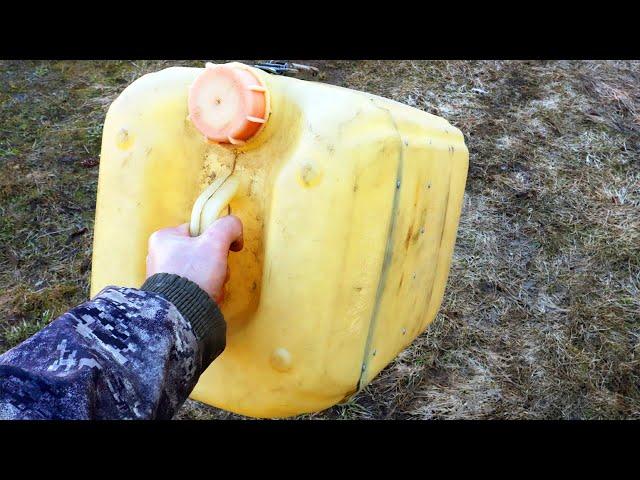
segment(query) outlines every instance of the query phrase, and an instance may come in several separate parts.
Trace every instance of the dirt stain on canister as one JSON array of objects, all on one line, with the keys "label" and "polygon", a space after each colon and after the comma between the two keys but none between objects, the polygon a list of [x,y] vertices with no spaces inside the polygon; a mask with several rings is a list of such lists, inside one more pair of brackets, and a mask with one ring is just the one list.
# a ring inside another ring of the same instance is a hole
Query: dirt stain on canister
[{"label": "dirt stain on canister", "polygon": [[125,128],[121,128],[116,135],[116,144],[119,149],[124,150],[130,149],[134,142],[134,139],[130,132]]},{"label": "dirt stain on canister", "polygon": [[318,165],[312,160],[309,159],[302,162],[299,171],[299,180],[304,187],[310,188],[315,186],[319,184],[322,178],[322,171]]}]

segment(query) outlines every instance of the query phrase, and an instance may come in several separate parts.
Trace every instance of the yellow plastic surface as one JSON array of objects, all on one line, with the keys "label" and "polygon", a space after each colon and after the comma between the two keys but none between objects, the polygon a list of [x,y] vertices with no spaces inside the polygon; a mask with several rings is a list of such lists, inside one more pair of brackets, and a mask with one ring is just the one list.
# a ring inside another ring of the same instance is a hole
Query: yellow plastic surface
[{"label": "yellow plastic surface", "polygon": [[268,86],[272,112],[262,132],[241,147],[208,144],[187,118],[187,90],[202,68],[171,68],[139,78],[111,104],[104,127],[96,214],[91,296],[109,284],[138,287],[144,282],[148,235],[158,228],[189,222],[195,200],[217,178],[232,175],[239,182],[229,207],[244,223],[245,249],[229,256],[231,276],[222,310],[228,325],[227,348],[202,376],[191,397],[220,408],[255,417],[282,417],[325,409],[344,400],[368,383],[433,320],[442,300],[456,236],[468,166],[468,153],[461,132],[443,119],[390,100],[342,88],[257,72]]}]

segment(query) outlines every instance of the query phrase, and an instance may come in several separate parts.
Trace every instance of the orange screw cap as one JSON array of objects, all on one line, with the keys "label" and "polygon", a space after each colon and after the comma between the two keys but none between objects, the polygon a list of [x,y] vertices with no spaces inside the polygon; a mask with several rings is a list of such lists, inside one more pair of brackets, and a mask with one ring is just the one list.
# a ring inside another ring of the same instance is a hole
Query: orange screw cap
[{"label": "orange screw cap", "polygon": [[237,63],[216,65],[208,63],[206,68],[196,79],[190,87],[188,101],[189,118],[196,128],[211,142],[241,145],[259,132],[268,119],[268,92],[261,79],[247,67]]}]

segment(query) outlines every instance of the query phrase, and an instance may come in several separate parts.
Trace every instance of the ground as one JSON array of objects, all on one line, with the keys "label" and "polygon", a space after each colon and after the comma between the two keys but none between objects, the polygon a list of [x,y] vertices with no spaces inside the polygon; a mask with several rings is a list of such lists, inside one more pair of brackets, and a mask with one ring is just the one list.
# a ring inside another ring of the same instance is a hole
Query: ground
[{"label": "ground", "polygon": [[[330,419],[513,419],[640,418],[640,62],[474,61],[306,61],[320,68],[322,81],[385,96],[441,116],[463,131],[470,153],[470,167],[463,210],[451,272],[441,311],[432,325],[351,402],[305,418]],[[88,296],[93,223],[102,122],[109,104],[129,83],[144,73],[175,65],[202,66],[203,62],[110,61],[92,62],[42,62],[0,61],[0,352],[12,347]],[[189,400],[178,418],[241,418]]]}]

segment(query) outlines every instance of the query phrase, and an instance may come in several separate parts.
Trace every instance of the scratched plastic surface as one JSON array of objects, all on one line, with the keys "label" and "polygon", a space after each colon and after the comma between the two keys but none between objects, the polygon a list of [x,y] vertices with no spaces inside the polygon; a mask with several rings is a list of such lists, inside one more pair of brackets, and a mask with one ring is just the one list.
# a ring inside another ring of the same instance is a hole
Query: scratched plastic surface
[{"label": "scratched plastic surface", "polygon": [[227,348],[202,376],[191,397],[217,407],[253,417],[283,417],[322,410],[348,398],[369,382],[431,323],[441,305],[457,231],[468,166],[468,153],[461,132],[443,119],[393,101],[352,90],[254,71],[269,89],[270,114],[262,131],[243,145],[223,145],[208,143],[188,118],[188,89],[204,69],[170,68],[138,78],[111,105],[104,125],[96,215],[92,278],[92,296],[108,284],[138,287],[144,280],[148,236],[156,229],[188,222],[196,198],[218,177],[232,174],[240,182],[229,209],[245,223],[245,250],[230,255],[231,276],[222,309],[228,324]]}]

